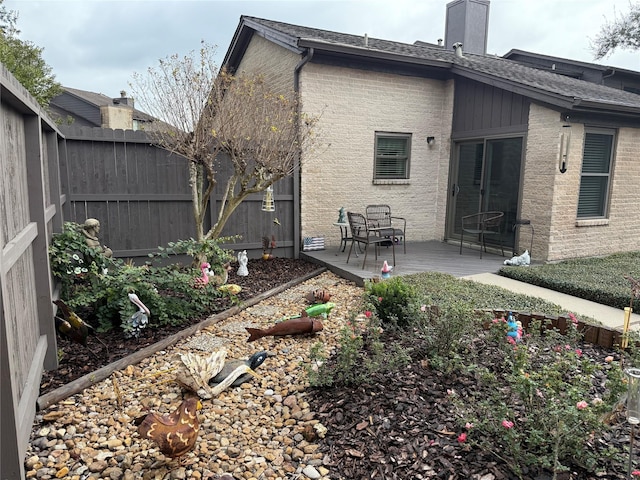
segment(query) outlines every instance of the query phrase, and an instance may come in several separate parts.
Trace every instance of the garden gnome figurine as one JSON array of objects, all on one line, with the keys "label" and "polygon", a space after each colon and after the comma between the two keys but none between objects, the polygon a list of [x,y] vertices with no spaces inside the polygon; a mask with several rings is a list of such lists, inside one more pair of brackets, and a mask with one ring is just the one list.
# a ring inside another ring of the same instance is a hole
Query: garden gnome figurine
[{"label": "garden gnome figurine", "polygon": [[382,279],[385,279],[390,278],[391,272],[393,268],[389,266],[386,260],[385,260],[383,264],[383,266],[381,270],[381,275]]},{"label": "garden gnome figurine", "polygon": [[239,267],[237,273],[238,276],[248,276],[248,268],[247,270],[248,259],[246,250],[242,250],[244,251],[238,253],[237,257],[238,259]]},{"label": "garden gnome figurine", "polygon": [[98,238],[98,234],[100,230],[100,223],[97,219],[93,218],[87,218],[83,226],[83,233],[86,238],[86,242],[88,246],[92,248],[101,251],[109,259],[112,255],[112,250],[105,245],[101,245]]},{"label": "garden gnome figurine", "polygon": [[337,223],[346,223],[345,215],[345,211],[344,207],[341,207],[339,210],[339,215]]}]

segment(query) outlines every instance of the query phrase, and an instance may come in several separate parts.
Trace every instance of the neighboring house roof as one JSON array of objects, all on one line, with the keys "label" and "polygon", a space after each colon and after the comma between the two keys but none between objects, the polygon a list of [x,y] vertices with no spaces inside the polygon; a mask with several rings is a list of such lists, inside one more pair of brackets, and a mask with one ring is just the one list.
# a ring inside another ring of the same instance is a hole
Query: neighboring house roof
[{"label": "neighboring house roof", "polygon": [[441,70],[514,92],[565,110],[577,113],[604,113],[640,122],[640,95],[609,87],[595,84],[527,66],[501,57],[464,53],[462,57],[442,47],[420,42],[409,44],[329,31],[247,16],[243,16],[222,64],[233,71],[238,66],[253,34],[256,33],[290,50],[302,54],[313,48],[315,56],[321,53],[331,56],[345,56],[369,62],[379,62]]},{"label": "neighboring house roof", "polygon": [[[120,98],[112,98],[100,93],[76,89],[68,87],[63,87],[63,93],[51,100],[50,108],[53,114],[64,120],[67,116],[74,117],[76,125],[83,126],[101,126],[100,111],[100,107],[107,106],[112,106],[121,104],[133,106],[133,99],[124,96],[123,91]],[[132,112],[134,120],[145,122],[152,122],[156,119],[149,115],[133,108]]]}]

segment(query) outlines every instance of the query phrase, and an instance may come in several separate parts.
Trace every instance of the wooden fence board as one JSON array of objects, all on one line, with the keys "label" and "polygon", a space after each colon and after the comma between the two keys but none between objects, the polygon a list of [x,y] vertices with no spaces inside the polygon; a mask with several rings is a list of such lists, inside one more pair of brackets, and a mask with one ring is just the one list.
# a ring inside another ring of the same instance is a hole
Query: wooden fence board
[{"label": "wooden fence board", "polygon": [[61,226],[58,152],[59,132],[37,104],[0,63],[0,212],[3,220],[0,224],[0,373],[2,384],[0,391],[0,442],[2,446],[2,461],[0,465],[0,478],[24,478],[24,456],[31,431],[43,368],[57,367],[55,334],[51,299],[53,290],[47,250],[55,225]]}]

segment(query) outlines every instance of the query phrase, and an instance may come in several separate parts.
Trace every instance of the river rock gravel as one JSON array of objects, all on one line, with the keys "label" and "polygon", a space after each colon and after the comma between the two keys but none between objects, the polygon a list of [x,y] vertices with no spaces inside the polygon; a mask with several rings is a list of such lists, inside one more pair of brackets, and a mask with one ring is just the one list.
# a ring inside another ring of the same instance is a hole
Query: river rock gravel
[{"label": "river rock gravel", "polygon": [[[304,363],[308,361],[310,346],[321,340],[329,352],[337,343],[339,330],[360,306],[362,288],[329,272],[324,273],[253,306],[133,365],[112,374],[109,378],[37,413],[25,459],[26,478],[48,479],[65,478],[74,480],[95,479],[215,479],[229,473],[236,479],[254,480],[305,479],[325,479],[330,477],[330,462],[324,458],[309,431],[322,431],[316,413],[310,409]],[[165,457],[153,442],[139,436],[132,420],[152,410],[162,414],[172,412],[181,402],[186,391],[174,380],[180,353],[189,352],[204,354],[222,348],[227,349],[227,359],[244,358],[263,349],[272,354],[257,371],[262,377],[228,389],[212,400],[204,400],[199,415],[201,425],[198,440],[193,450],[177,461]],[[336,306],[327,319],[323,319],[324,329],[313,335],[266,337],[248,344],[246,326],[266,328],[280,318],[299,314],[308,304],[305,295],[319,287],[329,291]]]}]

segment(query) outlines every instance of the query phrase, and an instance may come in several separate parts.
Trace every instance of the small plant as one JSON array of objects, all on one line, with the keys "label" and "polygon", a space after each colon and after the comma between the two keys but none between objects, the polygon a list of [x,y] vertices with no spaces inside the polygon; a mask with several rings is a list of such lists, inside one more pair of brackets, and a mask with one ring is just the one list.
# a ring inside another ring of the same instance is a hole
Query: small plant
[{"label": "small plant", "polygon": [[262,237],[262,245],[263,251],[262,258],[266,260],[267,259],[273,259],[273,251],[276,247],[276,241],[274,235],[268,236],[266,235]]},{"label": "small plant", "polygon": [[166,247],[158,246],[158,253],[150,253],[149,257],[153,258],[158,257],[163,258],[167,258],[172,255],[189,255],[193,260],[193,266],[197,268],[205,261],[211,264],[212,266],[225,264],[235,258],[233,251],[224,249],[220,247],[221,244],[228,243],[235,241],[242,237],[237,236],[220,237],[213,239],[208,239],[198,242],[192,238],[185,240],[179,240],[175,242],[169,242]]},{"label": "small plant", "polygon": [[401,327],[408,326],[416,311],[409,307],[417,304],[417,294],[415,289],[401,278],[398,277],[379,282],[368,282],[365,287],[365,293],[366,301],[376,313],[378,318],[384,323],[394,323]]},{"label": "small plant", "polygon": [[373,312],[367,310],[354,316],[339,330],[339,344],[335,353],[329,360],[322,344],[314,344],[311,349],[310,354],[311,363],[306,368],[310,385],[316,387],[334,385],[356,385],[373,381],[374,375],[381,370],[390,371],[401,368],[410,361],[409,355],[403,348],[396,346],[386,349],[380,337],[383,331],[377,318]]}]

